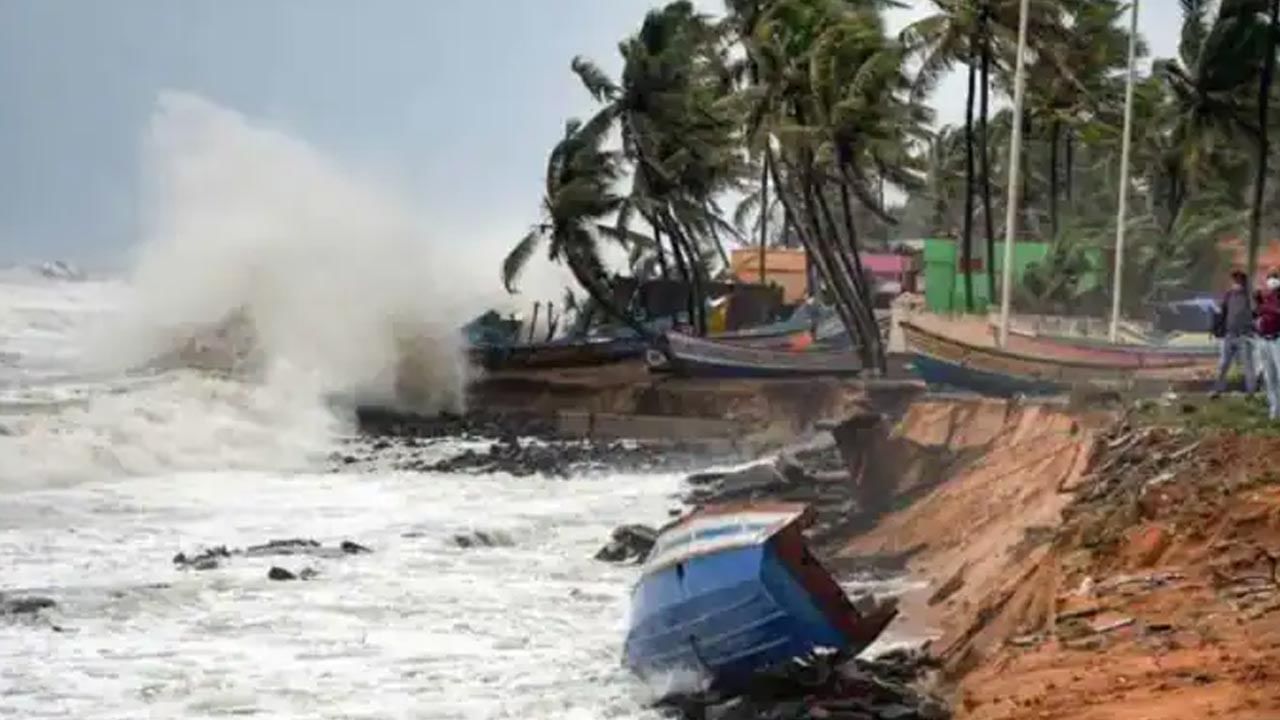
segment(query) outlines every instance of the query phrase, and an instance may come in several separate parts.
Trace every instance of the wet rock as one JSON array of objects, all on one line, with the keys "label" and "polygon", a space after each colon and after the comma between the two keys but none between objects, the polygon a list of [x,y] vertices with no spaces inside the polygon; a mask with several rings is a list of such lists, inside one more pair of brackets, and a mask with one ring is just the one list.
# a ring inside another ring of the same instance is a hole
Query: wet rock
[{"label": "wet rock", "polygon": [[694,464],[696,455],[689,449],[678,445],[659,445],[616,442],[522,442],[515,438],[508,438],[491,444],[485,452],[469,449],[438,462],[416,465],[410,469],[434,472],[483,474],[503,473],[518,477],[538,476],[560,478],[606,470],[643,472]]},{"label": "wet rock", "polygon": [[264,544],[249,547],[243,552],[247,557],[282,556],[313,553],[322,547],[320,543],[311,539],[293,538],[295,539],[271,540]]},{"label": "wet rock", "polygon": [[189,556],[182,552],[177,553],[172,560],[173,564],[181,568],[199,571],[205,571],[218,568],[223,560],[232,557],[230,552],[224,545],[208,548],[194,555]]},{"label": "wet rock", "polygon": [[276,566],[272,566],[268,572],[268,579],[275,581],[293,581],[299,579],[297,575],[287,569]]},{"label": "wet rock", "polygon": [[238,557],[254,558],[269,557],[307,556],[319,558],[337,559],[352,555],[372,553],[370,548],[350,540],[345,540],[336,546],[325,546],[316,540],[304,538],[291,539],[276,539],[242,549],[229,549],[225,546],[219,546],[203,550],[193,555],[180,552],[173,557],[173,564],[179,568],[187,570],[204,571],[216,569]]},{"label": "wet rock", "polygon": [[534,413],[517,411],[496,411],[479,408],[464,414],[444,413],[435,416],[403,412],[392,409],[366,406],[356,409],[357,424],[362,434],[384,438],[438,439],[447,437],[473,439],[521,437],[551,439],[557,435],[555,419]]},{"label": "wet rock", "polygon": [[373,552],[370,548],[351,541],[344,540],[340,545],[342,552],[346,554],[368,554]]},{"label": "wet rock", "polygon": [[47,597],[37,596],[13,597],[12,598],[0,597],[0,615],[35,615],[44,610],[51,609],[57,606],[56,601]]},{"label": "wet rock", "polygon": [[515,545],[514,539],[508,534],[502,531],[485,531],[481,530],[465,534],[457,534],[453,536],[452,540],[455,545],[461,548],[478,548],[511,547]]},{"label": "wet rock", "polygon": [[656,530],[650,527],[642,525],[625,525],[613,530],[610,542],[600,549],[595,556],[596,560],[614,563],[634,562],[641,563],[645,561],[652,550],[658,534]]}]

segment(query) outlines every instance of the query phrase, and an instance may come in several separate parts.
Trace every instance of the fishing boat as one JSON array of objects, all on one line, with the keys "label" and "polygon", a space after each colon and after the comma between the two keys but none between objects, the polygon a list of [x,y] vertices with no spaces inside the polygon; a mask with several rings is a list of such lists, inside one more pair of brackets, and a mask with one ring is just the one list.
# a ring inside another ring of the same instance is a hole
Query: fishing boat
[{"label": "fishing boat", "polygon": [[850,376],[859,374],[862,369],[861,361],[853,352],[841,350],[794,350],[782,348],[753,346],[715,340],[701,339],[678,333],[666,333],[656,347],[647,351],[646,358],[650,371],[675,374],[686,377],[754,378],[810,376]]},{"label": "fishing boat", "polygon": [[469,350],[472,363],[487,370],[538,369],[582,367],[608,364],[641,357],[649,344],[640,337],[596,338],[580,340],[559,340],[546,343],[474,346]]},{"label": "fishing boat", "polygon": [[913,368],[930,386],[963,389],[994,396],[1037,395],[1059,394],[1078,386],[1126,389],[1143,386],[1194,387],[1212,377],[1213,364],[1201,361],[1172,366],[1150,367],[1022,354],[1014,351],[960,341],[912,322],[902,322],[901,326],[911,355]]},{"label": "fishing boat", "polygon": [[731,692],[743,689],[757,676],[828,650],[841,659],[852,658],[871,644],[897,614],[895,603],[860,602],[858,608],[806,547],[802,531],[814,521],[814,513],[803,504],[747,504],[708,506],[665,527],[658,536],[632,595],[629,627],[624,648],[624,665],[654,687],[669,686],[679,678],[696,678],[711,691]]},{"label": "fishing boat", "polygon": [[[1135,368],[1178,367],[1212,362],[1217,353],[1217,348],[1210,346],[1164,346],[1112,343],[1093,339],[1046,336],[1011,328],[1007,348],[1012,353],[1063,360],[1088,362]],[[996,331],[993,327],[993,338]]]}]

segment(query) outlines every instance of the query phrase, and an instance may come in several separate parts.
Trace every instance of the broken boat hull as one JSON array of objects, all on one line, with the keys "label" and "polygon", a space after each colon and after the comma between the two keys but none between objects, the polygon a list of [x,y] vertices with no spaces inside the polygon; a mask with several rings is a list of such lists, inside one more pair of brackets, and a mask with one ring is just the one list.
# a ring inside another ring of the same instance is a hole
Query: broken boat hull
[{"label": "broken boat hull", "polygon": [[800,531],[813,517],[803,506],[778,504],[708,507],[663,530],[632,597],[631,624],[624,649],[624,665],[656,686],[665,677],[691,673],[719,691],[739,691],[759,674],[827,648],[845,657],[855,655],[872,643],[897,613],[892,605],[879,606],[864,616],[857,611],[837,583],[809,552]]}]

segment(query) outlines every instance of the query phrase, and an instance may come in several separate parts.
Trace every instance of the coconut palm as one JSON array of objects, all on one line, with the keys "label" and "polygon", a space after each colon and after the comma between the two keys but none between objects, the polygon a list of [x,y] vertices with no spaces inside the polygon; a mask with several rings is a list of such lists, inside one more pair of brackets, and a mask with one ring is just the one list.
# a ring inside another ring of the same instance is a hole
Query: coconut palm
[{"label": "coconut palm", "polygon": [[[603,104],[598,117],[621,132],[622,152],[632,166],[632,189],[619,213],[617,227],[624,232],[638,215],[652,228],[655,249],[662,248],[664,238],[669,244],[673,263],[692,288],[689,317],[705,333],[704,299],[701,288],[710,276],[706,257],[710,248],[727,265],[721,234],[736,235],[736,229],[725,220],[717,204],[718,194],[735,186],[741,168],[726,59],[719,29],[686,0],[679,0],[647,14],[638,32],[620,45],[624,68],[618,83],[585,58],[574,59],[573,68],[591,94]],[[659,250],[659,265],[666,267],[666,252]]]},{"label": "coconut palm", "polygon": [[1251,280],[1257,272],[1257,259],[1261,238],[1261,223],[1266,187],[1268,162],[1270,149],[1269,135],[1270,123],[1269,106],[1275,69],[1277,36],[1280,31],[1280,0],[1237,0],[1223,3],[1219,16],[1220,24],[1235,29],[1232,37],[1245,39],[1246,45],[1259,60],[1256,106],[1257,149],[1254,162],[1255,168],[1251,206],[1248,251],[1248,276]]},{"label": "coconut palm", "polygon": [[911,189],[922,184],[915,159],[905,148],[912,138],[928,137],[922,129],[929,115],[909,100],[901,70],[905,53],[884,34],[883,23],[873,4],[833,0],[779,0],[751,5],[758,14],[732,23],[742,33],[750,79],[744,94],[748,101],[746,134],[763,157],[775,193],[791,223],[790,232],[803,243],[837,311],[869,367],[884,367],[884,351],[872,312],[870,288],[862,269],[853,203],[889,222],[894,222],[872,185],[883,180]]},{"label": "coconut palm", "polygon": [[608,239],[605,222],[616,212],[623,200],[614,188],[622,173],[619,154],[602,148],[608,127],[607,118],[598,117],[585,124],[575,120],[567,122],[563,138],[550,152],[545,179],[545,194],[542,202],[544,218],[512,249],[503,262],[501,274],[503,283],[509,292],[515,292],[518,277],[541,246],[546,245],[549,260],[567,265],[577,282],[599,308],[614,319],[627,324],[643,336],[650,335],[643,326],[615,303],[600,252],[601,242]]}]

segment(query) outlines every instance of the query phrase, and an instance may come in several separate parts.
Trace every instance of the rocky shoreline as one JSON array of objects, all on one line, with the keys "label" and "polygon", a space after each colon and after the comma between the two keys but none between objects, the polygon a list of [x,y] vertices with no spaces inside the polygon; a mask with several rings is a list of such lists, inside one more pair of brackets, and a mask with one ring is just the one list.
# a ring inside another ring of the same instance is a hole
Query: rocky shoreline
[{"label": "rocky shoreline", "polygon": [[390,470],[419,473],[507,474],[518,477],[564,478],[613,472],[647,473],[683,471],[713,463],[739,462],[742,456],[730,447],[678,440],[604,440],[566,436],[552,419],[536,413],[475,410],[462,415],[445,414],[433,417],[380,409],[361,408],[356,417],[360,434],[348,441],[345,448],[329,457],[332,471]]}]

